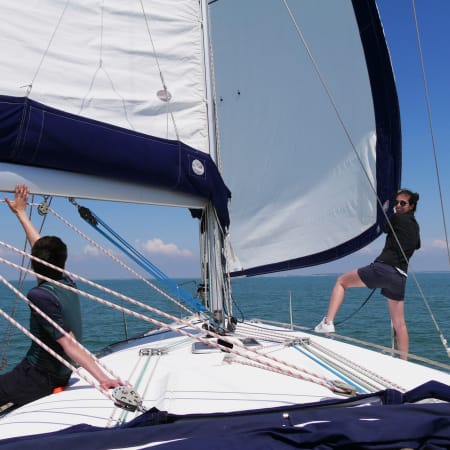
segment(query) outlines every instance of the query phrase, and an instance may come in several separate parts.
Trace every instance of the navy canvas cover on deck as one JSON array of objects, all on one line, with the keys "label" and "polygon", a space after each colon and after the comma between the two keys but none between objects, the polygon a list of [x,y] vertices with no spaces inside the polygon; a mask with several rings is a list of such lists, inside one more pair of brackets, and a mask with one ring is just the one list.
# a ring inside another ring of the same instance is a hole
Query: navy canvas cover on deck
[{"label": "navy canvas cover on deck", "polygon": [[[42,435],[8,439],[0,442],[1,449],[31,449],[35,450],[53,448],[96,450],[118,448],[157,448],[174,450],[249,449],[255,450],[266,449],[314,448],[321,449],[365,449],[372,450],[405,448],[426,449],[446,449],[450,447],[450,386],[435,382],[429,382],[404,394],[392,389],[358,396],[345,400],[332,400],[306,405],[298,405],[235,413],[225,413],[190,415],[175,415],[153,409],[120,428],[97,428],[86,425],[79,425],[59,432]],[[438,403],[413,403],[428,398],[436,398],[442,401]]]}]

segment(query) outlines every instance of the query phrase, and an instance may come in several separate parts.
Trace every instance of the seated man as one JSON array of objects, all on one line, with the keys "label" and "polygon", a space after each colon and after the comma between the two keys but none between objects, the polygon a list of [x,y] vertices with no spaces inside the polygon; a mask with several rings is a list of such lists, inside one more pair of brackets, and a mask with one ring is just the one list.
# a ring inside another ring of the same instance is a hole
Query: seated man
[{"label": "seated man", "polygon": [[[67,386],[72,371],[36,343],[33,340],[25,357],[11,372],[0,375],[0,408],[6,404],[20,406],[52,393],[55,388]],[[75,283],[64,273],[33,260],[31,262],[33,271],[37,274],[38,285],[30,290],[27,296],[29,300],[74,338],[81,342],[82,329],[79,296],[75,293],[39,278],[39,274],[55,280],[68,286],[75,287]],[[93,358],[68,337],[60,332],[38,313],[30,308],[30,332],[59,355],[71,363],[75,362],[87,370],[98,382],[102,389],[108,389],[124,384],[118,379],[113,379],[107,376]],[[32,247],[32,255],[51,264],[64,269],[67,256],[67,247],[61,239],[55,236],[41,237],[26,213],[26,208],[29,191],[26,185],[16,185],[14,200],[5,199],[12,212],[14,212],[22,226]]]}]

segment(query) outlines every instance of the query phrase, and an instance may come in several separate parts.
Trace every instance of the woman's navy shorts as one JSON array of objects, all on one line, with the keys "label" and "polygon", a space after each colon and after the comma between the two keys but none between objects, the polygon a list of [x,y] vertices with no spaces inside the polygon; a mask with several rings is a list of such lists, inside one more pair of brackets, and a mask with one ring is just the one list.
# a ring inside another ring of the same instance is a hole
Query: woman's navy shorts
[{"label": "woman's navy shorts", "polygon": [[391,300],[403,301],[405,296],[406,276],[402,275],[396,268],[386,264],[378,262],[375,262],[367,266],[358,269],[357,271],[359,276],[366,286],[371,289],[377,288],[381,288],[381,294]]}]

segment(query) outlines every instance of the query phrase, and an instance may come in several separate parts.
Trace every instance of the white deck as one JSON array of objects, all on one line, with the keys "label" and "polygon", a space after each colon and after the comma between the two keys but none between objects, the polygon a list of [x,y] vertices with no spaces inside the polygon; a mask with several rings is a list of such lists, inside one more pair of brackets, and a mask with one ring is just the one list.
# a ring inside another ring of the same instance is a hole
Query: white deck
[{"label": "white deck", "polygon": [[[192,353],[194,339],[169,331],[147,336],[126,344],[117,345],[114,352],[101,360],[123,379],[127,379],[142,397],[146,409],[153,407],[176,414],[222,412],[255,409],[299,403],[315,402],[325,398],[344,396],[330,390],[324,381],[319,380],[322,384],[310,381],[316,375],[331,380],[339,379],[355,386],[359,392],[377,391],[389,387],[405,391],[430,380],[435,380],[450,384],[449,374],[324,337],[278,329],[268,326],[248,324],[239,326],[235,334],[223,338],[237,341],[232,354],[209,347],[199,353]],[[79,378],[74,377],[71,386],[63,392],[46,397],[9,413],[0,419],[0,434],[2,438],[55,431],[80,423],[110,427],[130,420],[140,413],[128,412],[114,406],[111,400]],[[289,362],[289,367],[283,366],[281,374],[268,369],[282,365],[273,359],[265,360],[262,356],[241,347],[238,340],[252,335],[264,336],[266,340],[257,337],[259,346],[255,347],[259,353],[266,353],[273,358]],[[237,355],[235,351],[248,353],[250,360]],[[292,345],[285,345],[295,339],[302,340]],[[265,368],[256,367],[265,362],[270,366]]]}]

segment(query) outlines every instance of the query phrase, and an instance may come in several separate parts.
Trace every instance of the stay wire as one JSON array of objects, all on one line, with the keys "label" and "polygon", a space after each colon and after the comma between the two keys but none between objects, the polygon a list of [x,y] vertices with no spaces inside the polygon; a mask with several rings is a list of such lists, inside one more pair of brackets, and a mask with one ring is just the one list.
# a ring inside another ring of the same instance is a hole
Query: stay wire
[{"label": "stay wire", "polygon": [[[434,128],[432,120],[428,86],[423,55],[419,26],[415,4],[415,0],[411,0],[416,32],[417,41],[424,91],[425,99],[427,110],[430,133],[434,158],[435,168],[439,194],[444,231],[448,258],[449,265],[450,267],[450,249],[445,216],[445,211],[442,191],[440,177],[438,160],[434,134]],[[441,341],[449,357],[450,357],[450,349],[447,344],[447,340],[439,326],[429,303],[414,273],[413,274],[414,280],[421,295],[432,320],[439,335]]]},{"label": "stay wire", "polygon": [[439,169],[434,133],[429,95],[428,84],[426,76],[424,61],[417,15],[415,4],[415,0],[411,0],[415,24],[418,49],[424,88],[424,92],[427,110],[433,153],[439,196],[444,230],[446,245],[448,260],[450,267],[450,248],[445,215],[445,211]]}]

